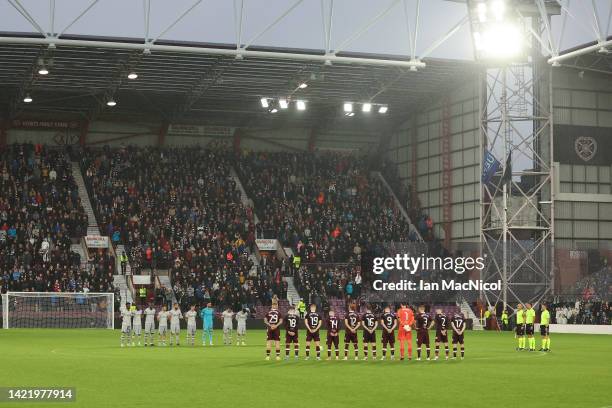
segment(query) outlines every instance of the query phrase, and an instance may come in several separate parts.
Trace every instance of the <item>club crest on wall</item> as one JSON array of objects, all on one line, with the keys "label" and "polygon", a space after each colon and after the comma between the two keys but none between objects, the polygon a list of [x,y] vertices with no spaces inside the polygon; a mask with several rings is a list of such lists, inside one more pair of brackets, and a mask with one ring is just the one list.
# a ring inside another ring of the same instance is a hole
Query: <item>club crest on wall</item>
[{"label": "club crest on wall", "polygon": [[592,137],[586,136],[580,136],[575,140],[574,145],[575,151],[578,157],[582,160],[586,162],[590,161],[596,154],[598,145],[596,140]]}]

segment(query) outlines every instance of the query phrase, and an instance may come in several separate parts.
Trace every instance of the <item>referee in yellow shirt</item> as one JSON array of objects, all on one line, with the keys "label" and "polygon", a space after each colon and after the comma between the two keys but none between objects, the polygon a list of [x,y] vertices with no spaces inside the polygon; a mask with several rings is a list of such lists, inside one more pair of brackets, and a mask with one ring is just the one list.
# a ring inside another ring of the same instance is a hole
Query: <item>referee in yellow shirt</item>
[{"label": "referee in yellow shirt", "polygon": [[550,317],[550,313],[547,309],[547,305],[543,304],[542,303],[541,308],[542,309],[540,319],[540,329],[542,345],[540,351],[546,352],[550,351],[550,338],[549,331]]},{"label": "referee in yellow shirt", "polygon": [[529,351],[535,351],[536,347],[536,340],[534,336],[534,328],[536,313],[531,304],[527,302],[526,306],[525,317],[525,330],[528,340]]},{"label": "referee in yellow shirt", "polygon": [[518,346],[516,349],[517,351],[521,351],[525,349],[525,310],[523,309],[523,305],[519,303],[517,306],[516,315],[516,330],[515,328],[516,337],[518,340]]}]

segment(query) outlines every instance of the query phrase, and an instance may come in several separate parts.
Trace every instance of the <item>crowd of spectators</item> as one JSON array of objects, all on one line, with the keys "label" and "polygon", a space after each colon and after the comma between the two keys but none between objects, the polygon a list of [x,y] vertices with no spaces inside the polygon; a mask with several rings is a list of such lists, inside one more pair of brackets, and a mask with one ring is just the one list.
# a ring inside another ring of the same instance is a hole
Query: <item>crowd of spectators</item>
[{"label": "crowd of spectators", "polygon": [[418,239],[415,231],[410,231],[409,224],[401,216],[393,198],[379,181],[370,173],[366,160],[355,154],[331,152],[301,153],[284,152],[262,153],[243,152],[237,166],[243,185],[254,202],[261,222],[258,226],[263,236],[278,239],[284,247],[290,247],[304,262],[319,263],[358,262],[355,247],[363,248],[372,243],[387,241],[405,241]]},{"label": "crowd of spectators", "polygon": [[612,309],[609,302],[576,300],[575,302],[562,302],[551,304],[554,322],[560,324],[595,324],[608,325],[612,323]]},{"label": "crowd of spectators", "polygon": [[279,274],[266,265],[254,265],[250,257],[255,240],[252,208],[242,205],[236,184],[230,173],[233,156],[227,149],[215,146],[207,148],[140,148],[132,147],[86,151],[82,163],[87,183],[103,233],[111,237],[113,244],[123,244],[127,250],[133,274],[144,268],[153,272],[159,269],[169,269],[175,295],[182,305],[193,303],[204,304],[211,300],[214,304],[232,306],[253,305],[257,302],[269,303],[274,294],[281,294],[283,287]]},{"label": "crowd of spectators", "polygon": [[306,264],[301,266],[297,270],[294,276],[294,283],[298,291],[304,298],[307,303],[319,303],[321,299],[334,298],[345,299],[347,302],[353,299],[357,299],[361,295],[362,279],[359,266],[351,263],[344,264]]},{"label": "crowd of spectators", "polygon": [[0,153],[0,281],[2,291],[62,291],[71,292],[112,290],[112,273],[109,280],[104,268],[81,269],[81,260],[79,254],[71,251],[72,238],[79,238],[86,234],[87,218],[80,201],[76,184],[72,175],[72,168],[66,151],[33,144],[12,144]]}]

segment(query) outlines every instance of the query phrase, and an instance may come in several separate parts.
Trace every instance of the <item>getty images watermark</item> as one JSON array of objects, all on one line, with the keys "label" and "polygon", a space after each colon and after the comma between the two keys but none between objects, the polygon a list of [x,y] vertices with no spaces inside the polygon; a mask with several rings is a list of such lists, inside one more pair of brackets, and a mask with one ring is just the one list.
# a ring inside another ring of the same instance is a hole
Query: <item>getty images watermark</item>
[{"label": "getty images watermark", "polygon": [[371,302],[395,302],[406,300],[413,302],[453,302],[459,297],[468,300],[476,300],[483,291],[492,292],[500,292],[502,284],[500,280],[484,281],[482,272],[487,268],[487,257],[473,255],[479,253],[476,247],[464,246],[462,251],[457,251],[452,255],[442,249],[429,243],[417,242],[393,242],[379,244],[362,253],[361,266],[363,281],[361,295]]}]

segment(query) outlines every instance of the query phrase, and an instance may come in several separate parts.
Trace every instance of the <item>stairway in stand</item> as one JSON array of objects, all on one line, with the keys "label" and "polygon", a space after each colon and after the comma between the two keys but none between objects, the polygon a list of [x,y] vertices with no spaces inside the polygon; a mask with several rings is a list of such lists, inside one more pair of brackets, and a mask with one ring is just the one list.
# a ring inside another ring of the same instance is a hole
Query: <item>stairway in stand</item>
[{"label": "stairway in stand", "polygon": [[82,205],[88,218],[88,222],[87,235],[100,235],[100,231],[93,209],[90,199],[88,195],[84,180],[80,168],[79,163],[73,160],[72,165],[72,173],[78,188],[78,193],[81,200]]},{"label": "stairway in stand", "polygon": [[289,303],[289,304],[297,306],[298,303],[300,299],[300,296],[294,284],[294,278],[292,277],[282,277],[283,281],[287,282],[287,299]]}]

